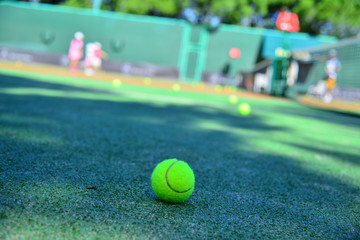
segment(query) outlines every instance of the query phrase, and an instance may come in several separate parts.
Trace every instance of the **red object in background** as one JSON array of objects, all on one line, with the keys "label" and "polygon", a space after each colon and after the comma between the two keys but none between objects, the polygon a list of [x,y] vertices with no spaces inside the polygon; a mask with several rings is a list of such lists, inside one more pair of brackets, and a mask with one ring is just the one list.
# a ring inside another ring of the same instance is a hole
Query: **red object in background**
[{"label": "red object in background", "polygon": [[241,54],[241,51],[237,48],[232,48],[229,50],[229,54],[230,58],[235,59],[239,58]]},{"label": "red object in background", "polygon": [[299,21],[298,17],[296,13],[288,12],[282,11],[284,12],[280,12],[277,18],[276,23],[276,27],[281,30],[284,31],[294,32],[298,32],[300,29]]}]

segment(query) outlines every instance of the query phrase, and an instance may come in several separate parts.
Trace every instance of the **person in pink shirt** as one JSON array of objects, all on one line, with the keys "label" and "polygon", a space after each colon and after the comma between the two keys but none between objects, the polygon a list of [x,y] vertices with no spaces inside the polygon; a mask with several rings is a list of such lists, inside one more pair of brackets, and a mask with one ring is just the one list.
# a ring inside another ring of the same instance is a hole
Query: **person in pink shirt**
[{"label": "person in pink shirt", "polygon": [[83,40],[84,36],[83,33],[79,32],[76,32],[74,36],[74,39],[72,39],[69,50],[70,67],[70,71],[73,73],[77,73],[78,69],[79,62],[80,60],[83,56],[83,44],[84,46]]}]

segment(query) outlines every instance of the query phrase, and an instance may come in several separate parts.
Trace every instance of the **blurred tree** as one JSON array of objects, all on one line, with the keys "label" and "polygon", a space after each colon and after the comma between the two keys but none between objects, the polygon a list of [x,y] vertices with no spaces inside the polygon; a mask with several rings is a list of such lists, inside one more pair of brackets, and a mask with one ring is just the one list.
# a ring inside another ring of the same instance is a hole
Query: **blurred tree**
[{"label": "blurred tree", "polygon": [[209,10],[216,15],[217,15],[221,18],[224,23],[233,24],[239,24],[241,20],[242,16],[247,15],[245,16],[250,16],[252,13],[252,9],[250,3],[250,1],[246,0],[209,0],[208,3],[212,5],[209,6]]},{"label": "blurred tree", "polygon": [[341,37],[345,37],[347,35],[354,35],[360,28],[360,0],[323,0],[319,1],[313,0],[304,0],[298,2],[300,3],[293,8],[294,12],[298,13],[303,31],[317,33],[323,33],[337,35]]},{"label": "blurred tree", "polygon": [[[306,32],[314,34],[322,33],[336,35],[342,37],[352,35],[356,35],[360,28],[360,0],[103,0],[102,9],[106,10],[145,15],[151,15],[171,17],[185,17],[190,12],[197,17],[194,23],[203,23],[208,21],[211,17],[216,16],[220,18],[222,23],[233,24],[239,24],[272,28],[274,27],[277,13],[281,7],[286,6],[289,10],[298,14],[302,32]],[[92,4],[90,0],[67,0],[65,4],[69,6],[90,8]],[[41,0],[45,2],[53,2],[49,0]]]},{"label": "blurred tree", "polygon": [[65,2],[65,0],[33,0],[30,2],[38,2],[52,4],[59,4]]},{"label": "blurred tree", "polygon": [[63,4],[66,6],[76,7],[81,8],[92,8],[92,1],[90,0],[68,0]]},{"label": "blurred tree", "polygon": [[103,0],[102,10],[103,9],[128,13],[144,15],[153,15],[173,17],[177,17],[181,13],[182,9],[189,5],[191,0],[183,0],[185,1],[177,0]]}]

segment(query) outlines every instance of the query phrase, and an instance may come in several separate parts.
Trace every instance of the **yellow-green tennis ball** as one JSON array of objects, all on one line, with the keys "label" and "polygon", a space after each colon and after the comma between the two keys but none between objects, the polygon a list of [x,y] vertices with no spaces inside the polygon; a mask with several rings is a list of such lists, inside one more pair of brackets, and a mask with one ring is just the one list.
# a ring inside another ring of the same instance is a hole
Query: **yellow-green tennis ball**
[{"label": "yellow-green tennis ball", "polygon": [[181,90],[181,86],[178,84],[174,84],[173,86],[173,90],[176,91],[176,92]]},{"label": "yellow-green tennis ball", "polygon": [[250,114],[251,110],[251,108],[249,104],[245,103],[241,103],[238,107],[238,111],[241,115],[246,116]]},{"label": "yellow-green tennis ball", "polygon": [[237,91],[237,88],[233,86],[231,86],[230,89],[232,91]]},{"label": "yellow-green tennis ball", "polygon": [[152,79],[148,77],[144,79],[144,84],[146,85],[150,85],[152,83]]},{"label": "yellow-green tennis ball", "polygon": [[221,92],[223,89],[224,88],[220,85],[216,85],[215,89],[217,92]]},{"label": "yellow-green tennis ball", "polygon": [[234,95],[231,95],[229,98],[229,102],[232,104],[237,104],[238,102],[238,97]]},{"label": "yellow-green tennis ball", "polygon": [[118,86],[119,88],[122,83],[119,79],[114,79],[112,82],[114,87],[116,87],[117,88]]},{"label": "yellow-green tennis ball", "polygon": [[15,66],[16,64],[17,69],[18,68],[22,67],[22,62],[20,61],[16,61]]},{"label": "yellow-green tennis ball", "polygon": [[192,193],[194,189],[195,183],[195,178],[194,174],[192,170],[186,162],[175,159],[169,159],[163,161],[156,166],[152,174],[151,179],[152,188],[157,197],[162,200],[166,202],[177,203],[181,202],[188,198]]}]

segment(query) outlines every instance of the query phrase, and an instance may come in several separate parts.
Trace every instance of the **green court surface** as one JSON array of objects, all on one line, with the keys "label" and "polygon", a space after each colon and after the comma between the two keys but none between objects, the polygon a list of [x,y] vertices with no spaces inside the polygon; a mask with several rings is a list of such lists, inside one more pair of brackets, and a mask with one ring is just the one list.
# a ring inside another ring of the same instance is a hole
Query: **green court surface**
[{"label": "green court surface", "polygon": [[[237,114],[237,106],[229,103],[226,96],[205,94],[122,84],[119,88],[114,88],[111,83],[29,74],[21,76],[0,75],[0,239],[249,239],[360,239],[360,117],[311,108],[289,101],[277,99],[239,99],[250,104],[252,108],[251,114],[246,117]],[[177,158],[188,162],[195,174],[196,184],[193,195],[182,204],[170,204],[159,201],[152,192],[150,181],[151,174],[157,163],[167,158]]]}]

